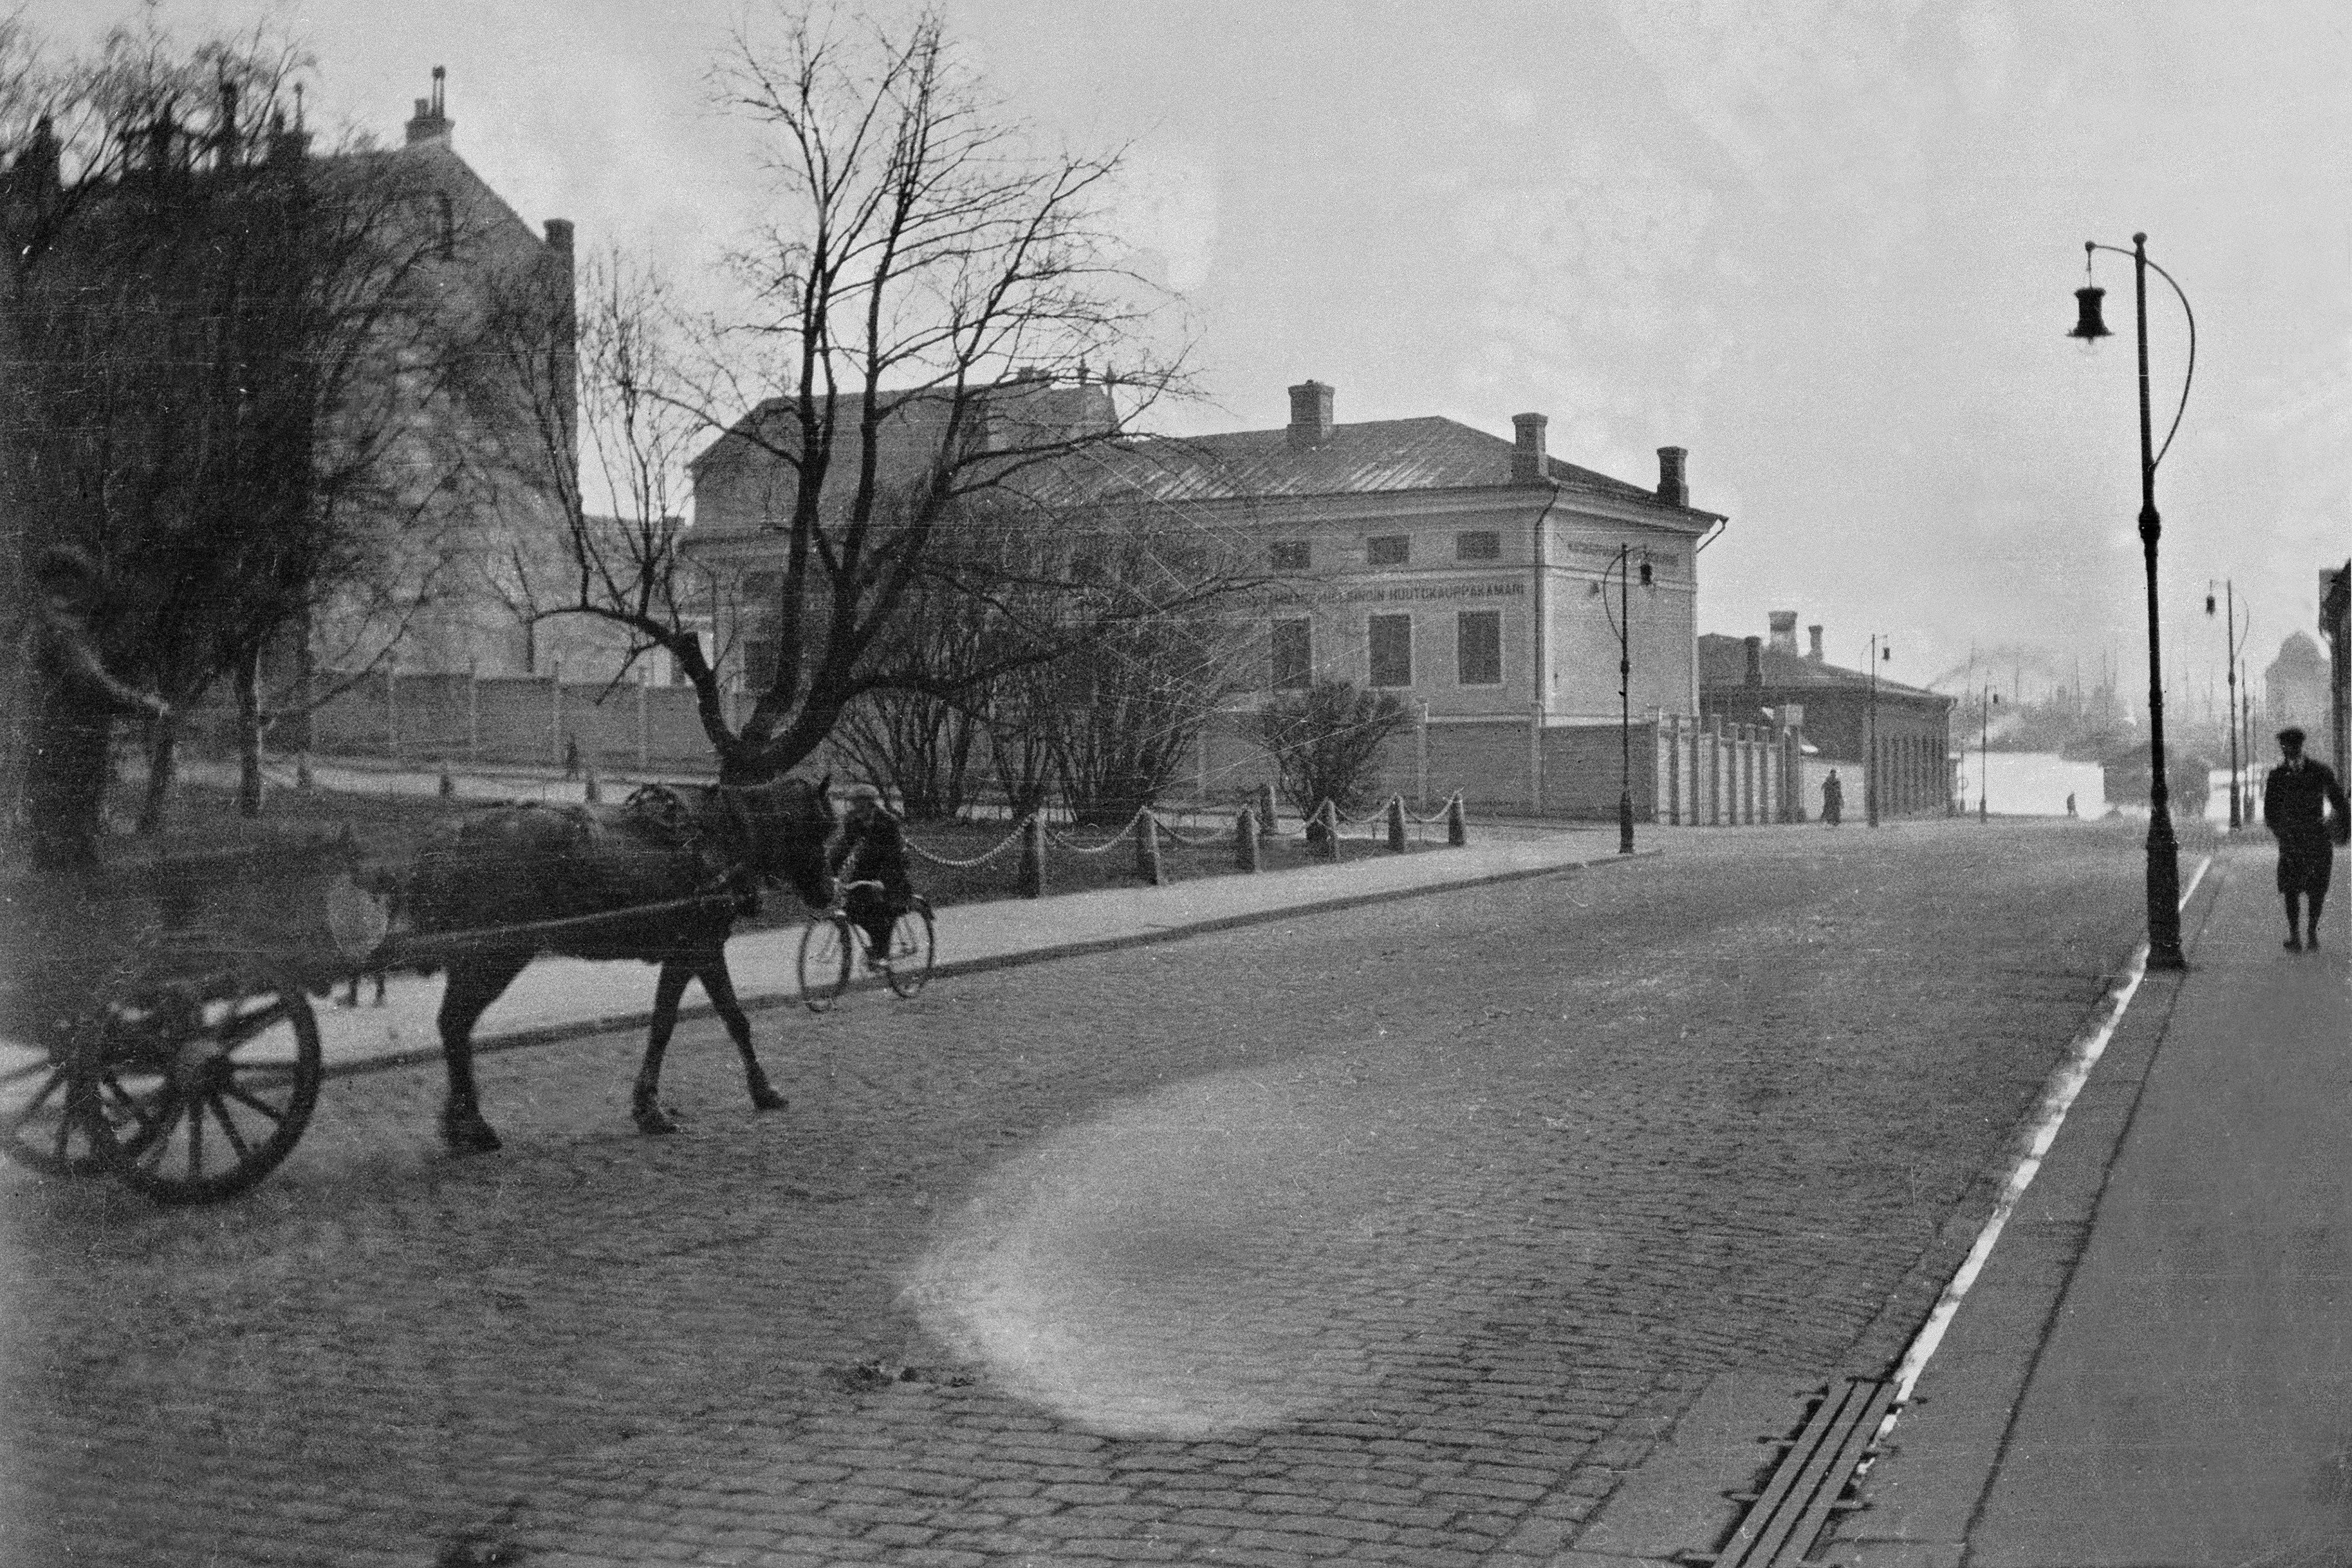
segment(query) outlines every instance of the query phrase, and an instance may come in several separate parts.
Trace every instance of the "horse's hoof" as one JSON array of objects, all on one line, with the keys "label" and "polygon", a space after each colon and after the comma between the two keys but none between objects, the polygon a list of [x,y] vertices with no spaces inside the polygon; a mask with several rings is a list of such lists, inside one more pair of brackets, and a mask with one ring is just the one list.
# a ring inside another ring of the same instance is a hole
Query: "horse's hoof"
[{"label": "horse's hoof", "polygon": [[634,1120],[639,1131],[644,1134],[656,1135],[676,1134],[680,1128],[676,1119],[656,1104],[638,1105],[634,1112]]},{"label": "horse's hoof", "polygon": [[462,1155],[495,1152],[501,1147],[501,1141],[486,1121],[478,1117],[468,1120],[446,1121],[441,1131],[445,1144],[452,1152]]},{"label": "horse's hoof", "polygon": [[763,1112],[778,1111],[787,1109],[789,1105],[788,1099],[770,1086],[763,1084],[753,1088],[751,1092],[751,1100],[755,1109]]}]

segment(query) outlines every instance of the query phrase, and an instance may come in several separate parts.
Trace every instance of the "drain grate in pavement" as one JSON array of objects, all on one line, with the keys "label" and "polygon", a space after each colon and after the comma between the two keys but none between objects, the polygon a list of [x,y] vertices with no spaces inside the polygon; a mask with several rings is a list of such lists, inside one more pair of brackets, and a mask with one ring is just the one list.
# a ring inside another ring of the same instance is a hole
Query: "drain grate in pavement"
[{"label": "drain grate in pavement", "polygon": [[1825,1387],[1763,1488],[1752,1497],[1738,1498],[1750,1505],[1729,1537],[1714,1553],[1683,1552],[1677,1560],[1696,1568],[1791,1568],[1808,1559],[1815,1543],[1833,1517],[1857,1505],[1844,1496],[1861,1464],[1873,1454],[1872,1440],[1895,1401],[1893,1380],[1853,1378]]}]

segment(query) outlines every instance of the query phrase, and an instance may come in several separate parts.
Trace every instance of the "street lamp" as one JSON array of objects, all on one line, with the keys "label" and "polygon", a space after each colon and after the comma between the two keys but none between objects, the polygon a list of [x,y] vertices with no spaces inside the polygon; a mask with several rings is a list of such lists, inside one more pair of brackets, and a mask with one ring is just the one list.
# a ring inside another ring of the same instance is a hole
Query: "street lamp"
[{"label": "street lamp", "polygon": [[[2238,716],[2238,654],[2242,645],[2235,627],[2233,585],[2228,579],[2222,580],[2222,600],[2226,607],[2225,644],[2227,653],[2228,720],[2231,753],[2230,827],[2234,831],[2242,827]],[[2210,579],[2204,606],[2209,618],[2214,614],[2216,604]]]},{"label": "street lamp", "polygon": [[1885,640],[1882,634],[1873,633],[1870,639],[1867,755],[1865,762],[1865,825],[1874,829],[1880,825],[1879,789],[1879,752],[1876,719],[1878,664],[1891,658],[1891,647],[1883,646]]},{"label": "street lamp", "polygon": [[1990,706],[1999,704],[1999,696],[1988,684],[1980,693],[1979,824],[1989,821],[1989,721]]},{"label": "street lamp", "polygon": [[[2176,970],[2187,967],[2180,944],[2178,847],[2169,810],[2164,729],[2158,577],[2160,519],[2155,501],[2155,472],[2179,427],[2193,373],[2195,350],[2194,314],[2176,279],[2145,255],[2146,234],[2135,234],[2131,251],[2086,240],[2086,287],[2077,290],[2078,322],[2068,335],[2089,343],[2110,334],[2100,315],[2104,290],[2089,282],[2093,256],[2100,249],[2132,256],[2135,266],[2142,499],[2137,526],[2144,550],[2149,657],[2150,779],[2151,819],[2147,838],[2146,907],[2150,969]],[[2167,281],[2181,303],[2189,327],[2189,349],[2180,402],[2162,448],[2152,447],[2145,276],[2151,267]]]},{"label": "street lamp", "polygon": [[[1616,568],[1620,580],[1621,601],[1618,612],[1613,618],[1620,643],[1621,711],[1621,797],[1619,805],[1620,854],[1634,853],[1634,816],[1630,784],[1630,587],[1633,567],[1630,544],[1621,544]],[[1647,588],[1653,584],[1653,566],[1646,558],[1637,563],[1642,583]],[[1602,585],[1603,612],[1607,612],[1604,573]]]}]

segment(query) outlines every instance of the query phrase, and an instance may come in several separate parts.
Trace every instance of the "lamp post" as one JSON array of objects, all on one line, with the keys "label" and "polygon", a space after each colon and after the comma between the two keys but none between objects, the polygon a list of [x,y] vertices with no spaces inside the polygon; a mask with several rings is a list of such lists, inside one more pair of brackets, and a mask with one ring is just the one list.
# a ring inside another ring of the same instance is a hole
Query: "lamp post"
[{"label": "lamp post", "polygon": [[[2176,280],[2146,256],[2146,234],[2134,234],[2132,250],[2085,241],[2086,286],[2076,291],[2079,321],[2068,335],[2089,343],[2111,334],[2100,317],[2104,290],[2088,281],[2093,257],[2100,249],[2132,256],[2135,267],[2138,400],[2142,501],[2137,521],[2144,553],[2149,662],[2150,775],[2150,823],[2147,838],[2146,910],[2150,969],[2177,970],[2187,967],[2180,945],[2178,848],[2169,810],[2164,726],[2164,695],[2161,668],[2158,565],[2161,522],[2155,500],[2155,472],[2177,431],[2193,375],[2195,347],[2194,313]],[[2180,402],[2162,448],[2152,444],[2145,277],[2151,267],[2165,279],[2181,303],[2189,327],[2189,349]]]},{"label": "lamp post", "polygon": [[[2230,749],[2230,827],[2234,832],[2242,827],[2238,715],[2238,685],[2237,658],[2239,644],[2234,614],[2233,583],[2226,579],[2222,580],[2222,600],[2226,611],[2225,632],[2227,661],[2228,717]],[[2209,618],[2214,614],[2216,604],[2210,579],[2204,606]]]},{"label": "lamp post", "polygon": [[1876,716],[1878,665],[1882,661],[1891,659],[1891,648],[1884,646],[1884,635],[1873,633],[1870,640],[1867,720],[1868,727],[1865,765],[1865,826],[1875,828],[1880,825],[1879,752]]},{"label": "lamp post", "polygon": [[[1630,544],[1621,544],[1616,568],[1620,580],[1620,606],[1614,620],[1620,643],[1621,711],[1621,796],[1619,804],[1620,853],[1629,855],[1634,852],[1634,816],[1630,784],[1630,589],[1633,566]],[[1646,559],[1638,564],[1644,588],[1652,584],[1653,567]],[[1606,610],[1605,574],[1601,584],[1604,613]]]},{"label": "lamp post", "polygon": [[1980,692],[1979,811],[1979,824],[1989,821],[1989,709],[2000,700],[1989,685]]}]

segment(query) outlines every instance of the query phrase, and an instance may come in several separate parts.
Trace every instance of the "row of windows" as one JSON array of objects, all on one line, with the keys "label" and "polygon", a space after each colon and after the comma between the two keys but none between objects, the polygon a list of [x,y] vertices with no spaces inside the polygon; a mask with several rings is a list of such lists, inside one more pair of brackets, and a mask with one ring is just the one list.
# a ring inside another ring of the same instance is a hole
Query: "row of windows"
[{"label": "row of windows", "polygon": [[[1501,559],[1500,534],[1493,529],[1459,532],[1454,537],[1454,559],[1465,561],[1497,560]],[[1370,566],[1392,566],[1409,564],[1411,558],[1411,535],[1369,536],[1365,540],[1365,559]],[[1270,569],[1279,571],[1301,571],[1312,569],[1312,551],[1308,540],[1275,541],[1269,548]]]},{"label": "row of windows", "polygon": [[[1468,611],[1455,614],[1457,685],[1491,686],[1503,684],[1501,612]],[[1368,685],[1375,688],[1404,688],[1413,686],[1412,618],[1410,614],[1373,614],[1367,619]],[[1271,686],[1277,690],[1303,689],[1312,685],[1314,676],[1312,622],[1303,619],[1284,619],[1272,622]]]}]

